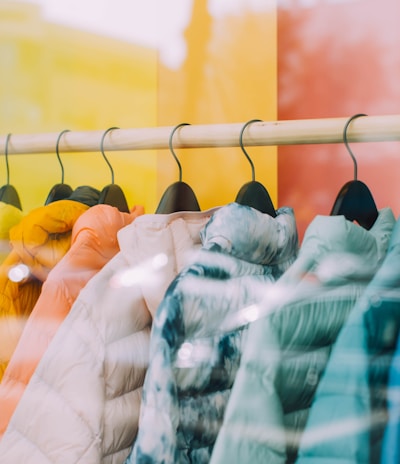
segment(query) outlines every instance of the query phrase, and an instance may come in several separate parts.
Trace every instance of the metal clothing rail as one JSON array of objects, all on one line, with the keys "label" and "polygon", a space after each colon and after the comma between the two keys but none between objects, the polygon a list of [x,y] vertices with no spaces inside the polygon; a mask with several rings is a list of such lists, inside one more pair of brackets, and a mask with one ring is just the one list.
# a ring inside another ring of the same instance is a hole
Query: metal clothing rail
[{"label": "metal clothing rail", "polygon": [[[331,118],[254,122],[248,126],[243,136],[243,143],[247,146],[266,146],[343,143],[343,130],[349,118],[345,117]],[[240,132],[245,123],[232,123],[230,124],[186,125],[181,127],[175,132],[173,144],[174,148],[192,148],[235,147],[239,146]],[[104,141],[104,150],[108,151],[168,149],[169,138],[174,126],[162,127],[118,129],[110,131]],[[348,142],[400,141],[400,114],[390,115],[364,116],[353,120],[347,130]],[[8,154],[35,154],[54,153],[59,133],[38,133],[36,134],[12,134],[9,140]],[[100,141],[105,131],[71,131],[62,135],[59,144],[59,149],[61,153],[74,152],[94,152],[100,150]],[[0,155],[4,155],[6,138],[7,134],[0,135]]]}]

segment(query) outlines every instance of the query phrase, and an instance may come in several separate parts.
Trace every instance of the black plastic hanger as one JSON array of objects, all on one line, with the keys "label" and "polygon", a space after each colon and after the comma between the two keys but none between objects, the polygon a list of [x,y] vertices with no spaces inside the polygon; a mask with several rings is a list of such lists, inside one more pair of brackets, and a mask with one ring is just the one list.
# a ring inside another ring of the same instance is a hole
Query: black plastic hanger
[{"label": "black plastic hanger", "polygon": [[7,174],[7,183],[0,188],[0,201],[11,205],[16,207],[22,211],[22,208],[19,196],[14,186],[10,184],[9,179],[9,169],[8,154],[8,150],[9,140],[12,134],[8,134],[6,138],[5,149],[6,170]]},{"label": "black plastic hanger", "polygon": [[248,125],[254,122],[262,122],[258,119],[253,119],[246,123],[241,130],[240,135],[240,145],[243,152],[251,165],[252,173],[252,180],[242,186],[236,197],[235,202],[252,207],[275,218],[276,216],[276,212],[268,191],[261,183],[255,180],[255,172],[254,165],[250,157],[246,151],[243,144],[243,135],[244,131]]},{"label": "black plastic hanger", "polygon": [[60,157],[59,150],[59,143],[61,138],[65,133],[70,131],[67,129],[62,131],[59,135],[57,139],[56,146],[56,155],[61,168],[61,183],[55,184],[51,189],[46,199],[45,204],[46,205],[55,201],[56,201],[68,198],[72,194],[73,190],[70,185],[64,183],[64,167]]},{"label": "black plastic hanger", "polygon": [[173,143],[172,145],[173,136],[177,129],[183,126],[191,124],[185,123],[181,123],[175,127],[171,133],[169,140],[169,148],[178,165],[179,171],[179,180],[168,187],[164,193],[156,210],[156,214],[167,214],[179,211],[200,211],[200,207],[193,189],[186,183],[182,181],[182,167],[173,149]]},{"label": "black plastic hanger", "polygon": [[126,198],[124,193],[121,187],[114,183],[114,172],[112,167],[104,152],[104,140],[107,134],[111,131],[115,129],[120,129],[117,127],[111,127],[105,131],[102,137],[100,147],[102,155],[109,167],[111,172],[111,184],[104,187],[100,193],[98,204],[106,204],[117,207],[121,212],[130,212]]},{"label": "black plastic hanger", "polygon": [[72,189],[69,185],[64,183],[64,167],[59,154],[59,144],[62,136],[70,130],[66,129],[59,134],[56,144],[56,153],[61,169],[62,176],[61,183],[54,185],[50,191],[46,200],[45,205],[64,199],[76,201],[85,204],[90,207],[96,205],[100,196],[100,191],[91,186],[85,185]]},{"label": "black plastic hanger", "polygon": [[349,146],[347,138],[347,130],[351,121],[357,117],[366,116],[365,114],[356,114],[349,119],[344,127],[343,138],[344,143],[354,163],[354,179],[343,185],[337,196],[330,215],[344,215],[349,221],[355,221],[363,227],[368,230],[374,225],[379,213],[375,201],[367,185],[363,182],[357,179],[357,161]]}]

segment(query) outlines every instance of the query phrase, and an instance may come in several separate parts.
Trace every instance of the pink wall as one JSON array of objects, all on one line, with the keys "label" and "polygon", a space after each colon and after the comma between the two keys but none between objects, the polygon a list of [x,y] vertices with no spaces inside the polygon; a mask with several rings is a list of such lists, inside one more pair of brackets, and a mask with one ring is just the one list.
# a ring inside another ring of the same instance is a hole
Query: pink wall
[{"label": "pink wall", "polygon": [[[400,110],[400,27],[400,0],[351,0],[345,1],[323,0],[305,1],[299,0],[282,0],[278,12],[278,116],[279,120],[336,117],[349,117],[357,113],[372,115],[398,114]],[[278,169],[278,197],[280,206],[286,205],[294,207],[301,238],[304,231],[316,214],[329,214],[337,194],[343,184],[353,178],[353,163],[343,143],[328,145],[279,146]],[[352,144],[351,147],[358,161],[358,178],[368,185],[379,208],[391,206],[396,217],[400,211],[400,143],[395,142]],[[300,3],[307,3],[309,7],[303,7]]]}]

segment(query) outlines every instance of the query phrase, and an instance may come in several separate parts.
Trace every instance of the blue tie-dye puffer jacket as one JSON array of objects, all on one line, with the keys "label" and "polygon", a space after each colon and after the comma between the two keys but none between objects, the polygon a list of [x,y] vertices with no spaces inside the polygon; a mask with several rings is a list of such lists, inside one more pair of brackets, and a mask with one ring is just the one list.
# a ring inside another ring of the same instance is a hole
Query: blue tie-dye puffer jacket
[{"label": "blue tie-dye puffer jacket", "polygon": [[258,302],[263,297],[266,283],[274,281],[290,266],[297,256],[298,238],[293,209],[286,207],[278,209],[276,219],[247,206],[231,203],[221,208],[215,213],[201,233],[203,247],[192,257],[190,263],[170,285],[153,321],[150,349],[150,362],[144,384],[138,435],[133,450],[125,463],[204,463],[209,461],[239,364],[242,351],[242,339],[247,325],[229,332],[220,329],[227,316]]}]

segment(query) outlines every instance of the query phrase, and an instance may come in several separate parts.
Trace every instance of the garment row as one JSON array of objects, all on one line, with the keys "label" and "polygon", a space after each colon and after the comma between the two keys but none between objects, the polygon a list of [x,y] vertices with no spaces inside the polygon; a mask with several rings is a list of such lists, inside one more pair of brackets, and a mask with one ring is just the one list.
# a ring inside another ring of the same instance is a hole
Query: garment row
[{"label": "garment row", "polygon": [[9,231],[11,249],[0,267],[1,305],[0,462],[39,464],[226,463],[321,463],[327,462],[398,463],[399,406],[396,394],[400,377],[397,358],[400,317],[400,225],[389,208],[382,208],[369,231],[341,216],[315,216],[299,245],[294,209],[281,206],[274,217],[236,202],[205,211],[177,212],[169,214],[146,214],[140,205],[126,213],[106,204],[91,206],[67,198],[38,208],[20,219]]}]

